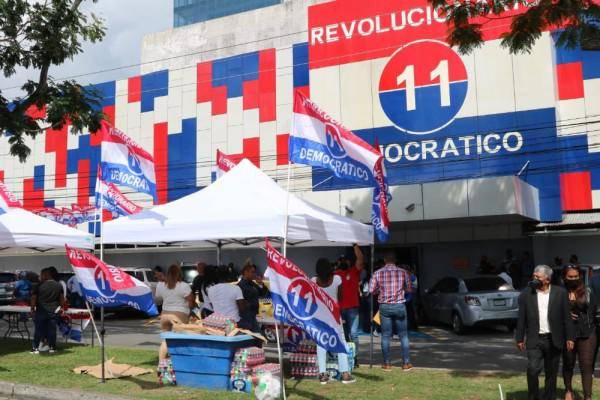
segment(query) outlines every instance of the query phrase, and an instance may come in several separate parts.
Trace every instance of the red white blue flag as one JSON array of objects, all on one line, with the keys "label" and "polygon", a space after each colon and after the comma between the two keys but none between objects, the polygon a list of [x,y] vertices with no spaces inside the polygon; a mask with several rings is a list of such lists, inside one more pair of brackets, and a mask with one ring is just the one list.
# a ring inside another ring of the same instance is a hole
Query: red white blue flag
[{"label": "red white blue flag", "polygon": [[370,186],[375,185],[374,172],[377,161],[383,156],[369,144],[348,130],[322,110],[312,101],[297,90],[294,99],[292,124],[289,142],[289,153],[290,161],[298,164],[302,164],[329,169],[339,178],[353,181]]},{"label": "red white blue flag", "polygon": [[217,149],[216,162],[216,175],[217,179],[237,165],[238,162],[231,157],[225,154]]},{"label": "red white blue flag", "polygon": [[145,193],[153,197],[156,202],[157,199],[156,188],[155,165],[153,157],[140,146],[125,134],[104,121],[102,122],[102,141],[101,160],[100,165],[104,182],[130,187],[138,192]]},{"label": "red white blue flag", "polygon": [[[392,198],[387,181],[387,176],[384,163],[384,159],[382,156],[376,163],[374,171],[374,175],[376,183],[373,190],[373,194],[372,213],[371,218],[375,233],[380,242],[387,242],[389,238],[389,228],[390,222],[388,212],[388,205]],[[375,148],[379,149],[378,143],[376,139]]]},{"label": "red white blue flag", "polygon": [[111,212],[114,218],[121,216],[126,216],[136,214],[142,211],[143,208],[130,201],[119,189],[115,184],[106,182],[102,179],[102,175],[99,173],[97,178],[96,185],[95,201],[96,207]]},{"label": "red white blue flag", "polygon": [[91,253],[65,245],[67,256],[80,284],[85,300],[98,307],[113,308],[124,306],[128,306],[152,316],[159,315],[154,302],[151,289],[147,285],[133,277],[117,267],[106,264]]},{"label": "red white blue flag", "polygon": [[340,311],[338,303],[333,299],[320,287],[309,279],[307,275],[297,266],[272,247],[267,239],[266,244],[268,267],[265,275],[269,280],[275,318],[284,323],[300,328],[316,343],[327,350],[336,353],[347,353],[348,351],[344,336]]}]

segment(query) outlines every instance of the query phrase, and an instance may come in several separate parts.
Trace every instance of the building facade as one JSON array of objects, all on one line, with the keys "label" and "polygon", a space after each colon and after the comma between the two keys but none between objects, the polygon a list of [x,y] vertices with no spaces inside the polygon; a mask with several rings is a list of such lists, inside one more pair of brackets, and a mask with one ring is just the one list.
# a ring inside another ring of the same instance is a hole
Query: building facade
[{"label": "building facade", "polygon": [[281,0],[174,0],[174,19],[173,23],[175,28],[226,16],[256,9],[281,3]]},{"label": "building facade", "polygon": [[[393,197],[390,207],[392,223],[390,246],[397,248],[404,261],[420,266],[426,286],[443,274],[472,274],[482,254],[499,264],[508,248],[518,256],[526,250],[534,254],[536,262],[549,262],[555,257],[577,253],[583,262],[596,263],[600,258],[594,251],[595,231],[560,229],[565,213],[589,213],[600,206],[600,52],[556,47],[552,32],[544,32],[529,54],[511,55],[499,42],[510,21],[504,18],[486,23],[484,46],[465,56],[445,44],[446,24],[426,0],[388,1],[335,0],[331,1],[283,0],[278,4],[149,35],[142,42],[141,74],[127,79],[94,85],[103,95],[103,110],[117,126],[155,155],[159,203],[169,202],[210,184],[217,150],[250,160],[274,178],[283,180],[287,171],[287,144],[294,89],[303,91],[332,116],[372,144],[377,140],[384,154]],[[25,165],[6,155],[9,147],[3,142],[0,170],[7,185],[23,198],[26,208],[87,206],[92,200],[100,142],[92,135],[72,136],[67,129],[51,131],[36,140],[32,157]],[[363,221],[369,221],[372,190],[338,180],[325,171],[293,165],[292,190],[320,206]],[[163,259],[182,259],[174,253],[157,252],[155,256],[114,250],[111,256],[117,264],[158,263]],[[312,250],[312,256],[301,255],[309,265],[318,254],[339,255],[340,250]],[[131,193],[131,199],[149,206],[149,198]],[[249,253],[231,251],[230,256],[237,260]],[[522,13],[521,4],[506,13]],[[204,257],[187,252],[185,258]],[[187,1],[175,2],[176,11]]]}]

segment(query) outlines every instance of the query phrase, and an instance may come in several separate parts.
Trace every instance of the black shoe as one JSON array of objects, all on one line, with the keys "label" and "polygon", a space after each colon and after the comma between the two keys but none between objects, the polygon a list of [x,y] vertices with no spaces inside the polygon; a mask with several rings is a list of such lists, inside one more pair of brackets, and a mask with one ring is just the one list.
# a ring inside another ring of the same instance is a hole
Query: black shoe
[{"label": "black shoe", "polygon": [[326,385],[329,381],[329,374],[325,373],[321,373],[319,377],[320,384],[322,385]]}]

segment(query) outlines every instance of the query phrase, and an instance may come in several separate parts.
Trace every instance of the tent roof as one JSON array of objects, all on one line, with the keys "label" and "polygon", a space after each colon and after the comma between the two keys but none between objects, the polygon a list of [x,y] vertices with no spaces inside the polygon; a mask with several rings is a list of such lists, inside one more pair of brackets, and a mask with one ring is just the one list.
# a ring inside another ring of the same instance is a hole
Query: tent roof
[{"label": "tent roof", "polygon": [[74,247],[88,249],[93,248],[93,239],[91,234],[63,225],[20,208],[9,208],[4,214],[0,215],[0,248],[4,249],[11,248],[27,248],[39,250],[48,250],[54,248],[64,249],[65,244]]},{"label": "tent roof", "polygon": [[[124,244],[181,243],[214,245],[219,240],[240,245],[261,244],[265,237],[280,238],[284,237],[284,227],[287,192],[262,171],[247,160],[242,160],[238,165],[215,182],[202,190],[167,204],[157,206],[135,215],[120,218],[103,224],[103,239],[105,243]],[[306,245],[319,246],[350,243],[369,244],[373,241],[372,227],[352,219],[327,211],[290,194],[289,199],[289,214],[288,243],[292,245]]]}]

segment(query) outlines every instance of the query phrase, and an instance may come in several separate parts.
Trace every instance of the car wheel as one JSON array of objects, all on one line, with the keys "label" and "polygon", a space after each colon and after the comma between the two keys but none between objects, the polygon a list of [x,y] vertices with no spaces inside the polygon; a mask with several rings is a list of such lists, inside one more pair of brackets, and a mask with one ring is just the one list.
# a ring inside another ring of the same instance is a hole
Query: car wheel
[{"label": "car wheel", "polygon": [[452,321],[452,328],[455,334],[460,335],[461,335],[465,332],[465,328],[463,322],[461,318],[458,314],[453,314]]}]

